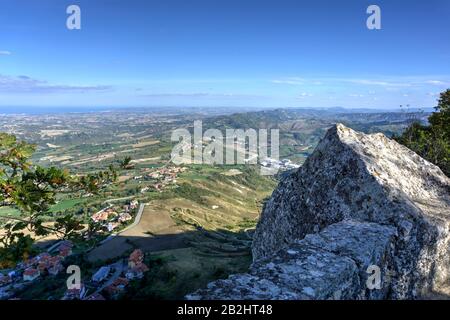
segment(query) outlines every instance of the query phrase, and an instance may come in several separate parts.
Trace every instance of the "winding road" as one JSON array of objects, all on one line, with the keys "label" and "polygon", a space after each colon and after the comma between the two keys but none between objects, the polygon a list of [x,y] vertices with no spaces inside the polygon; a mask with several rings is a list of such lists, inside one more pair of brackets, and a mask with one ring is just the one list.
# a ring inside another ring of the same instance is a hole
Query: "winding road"
[{"label": "winding road", "polygon": [[128,230],[135,227],[136,226],[140,223],[145,206],[145,204],[141,203],[143,204],[140,204],[138,211],[134,220],[133,223],[128,226],[120,231],[116,233],[114,233],[108,236],[107,238],[100,242],[100,244],[103,244],[109,241],[115,237]]}]

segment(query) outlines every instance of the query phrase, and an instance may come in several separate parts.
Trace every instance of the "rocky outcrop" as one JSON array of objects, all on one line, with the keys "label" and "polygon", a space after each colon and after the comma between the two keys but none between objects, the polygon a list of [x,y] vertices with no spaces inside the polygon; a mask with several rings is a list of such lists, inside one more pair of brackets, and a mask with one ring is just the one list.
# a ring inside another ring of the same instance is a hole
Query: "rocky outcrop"
[{"label": "rocky outcrop", "polygon": [[[360,299],[372,299],[387,298],[396,299],[415,298],[450,280],[450,181],[439,168],[421,158],[412,151],[381,134],[365,135],[339,124],[329,130],[312,154],[301,168],[283,179],[265,206],[255,233],[252,249],[254,261],[248,275],[233,275],[228,279],[211,283],[207,289],[188,296],[192,298],[271,299],[327,299],[331,298]],[[378,290],[368,290],[365,284],[368,276],[367,269],[370,264],[380,268],[382,275],[382,287]]]},{"label": "rocky outcrop", "polygon": [[233,300],[250,299],[297,299],[343,299],[386,298],[388,294],[387,289],[377,290],[369,290],[366,285],[369,265],[381,265],[385,268],[381,272],[388,273],[392,271],[393,245],[396,229],[372,223],[364,223],[348,220],[330,226],[317,234],[309,235],[302,240],[294,242],[287,248],[279,251],[268,259],[259,260],[252,265],[248,274],[242,274],[232,275],[229,279],[216,281],[209,284],[207,288],[187,296],[188,299],[229,299]]},{"label": "rocky outcrop", "polygon": [[265,206],[255,234],[252,250],[255,261],[268,256],[297,239],[302,239],[306,234],[318,232],[329,225],[347,219],[372,222],[395,227],[398,233],[395,243],[394,265],[396,274],[393,278],[391,294],[393,298],[411,298],[449,279],[450,265],[449,251],[450,237],[450,181],[439,168],[423,159],[410,150],[381,134],[362,134],[339,124],[329,130],[314,152],[300,169],[282,181],[279,186]]}]

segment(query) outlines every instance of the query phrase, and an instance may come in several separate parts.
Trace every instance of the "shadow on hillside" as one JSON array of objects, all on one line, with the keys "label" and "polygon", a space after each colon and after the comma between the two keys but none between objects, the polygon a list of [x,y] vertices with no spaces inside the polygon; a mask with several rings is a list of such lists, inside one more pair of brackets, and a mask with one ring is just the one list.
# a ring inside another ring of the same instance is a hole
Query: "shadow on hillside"
[{"label": "shadow on hillside", "polygon": [[99,245],[88,253],[88,260],[93,262],[118,258],[126,254],[131,250],[138,248],[145,252],[153,252],[185,248],[195,248],[199,254],[215,256],[227,256],[248,255],[250,251],[251,240],[248,232],[231,232],[227,230],[207,231],[201,228],[197,228],[196,230],[179,232],[179,230],[164,234],[155,234],[147,233],[146,236],[139,236],[119,235],[112,237],[104,243]]},{"label": "shadow on hillside", "polygon": [[[192,248],[196,255],[208,258],[224,259],[224,263],[230,262],[229,258],[235,258],[241,256],[250,256],[250,235],[246,232],[231,232],[227,230],[207,231],[201,228],[195,230],[182,232],[173,234],[149,235],[145,237],[131,236],[117,236],[94,249],[88,254],[88,258],[91,262],[100,263],[110,263],[122,257],[126,257],[133,250],[138,248],[147,253],[156,253],[161,251],[185,248]],[[437,290],[418,299],[426,300],[450,300],[450,290]],[[184,294],[197,288],[192,284],[188,284],[189,289]],[[203,279],[199,287],[203,287],[208,282]],[[214,275],[218,278],[225,278],[227,274]]]}]

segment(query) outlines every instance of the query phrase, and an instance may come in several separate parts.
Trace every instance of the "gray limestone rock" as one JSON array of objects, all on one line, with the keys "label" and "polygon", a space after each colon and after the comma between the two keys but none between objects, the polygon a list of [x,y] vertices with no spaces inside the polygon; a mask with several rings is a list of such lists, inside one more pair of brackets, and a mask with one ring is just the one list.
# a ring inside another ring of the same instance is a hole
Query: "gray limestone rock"
[{"label": "gray limestone rock", "polygon": [[423,159],[407,148],[381,134],[363,134],[339,124],[329,130],[312,154],[301,168],[283,180],[265,206],[255,234],[252,248],[254,260],[267,257],[298,239],[302,239],[308,234],[314,233],[334,223],[347,219],[372,222],[397,228],[398,235],[394,244],[396,253],[392,281],[392,298],[410,298],[415,297],[450,279],[450,179],[436,166]]},{"label": "gray limestone rock", "polygon": [[382,288],[371,290],[367,287],[366,282],[371,274],[366,272],[370,265],[378,265],[383,266],[382,274],[392,269],[392,246],[396,233],[395,229],[377,224],[347,220],[328,227],[318,234],[308,235],[305,239],[294,242],[286,248],[279,251],[268,259],[262,259],[254,263],[247,274],[232,275],[227,280],[218,280],[209,284],[207,288],[188,295],[186,299],[225,299],[240,300],[244,299],[257,300],[290,299],[294,300],[317,299],[362,299],[387,298],[389,290],[388,279],[380,278]]}]

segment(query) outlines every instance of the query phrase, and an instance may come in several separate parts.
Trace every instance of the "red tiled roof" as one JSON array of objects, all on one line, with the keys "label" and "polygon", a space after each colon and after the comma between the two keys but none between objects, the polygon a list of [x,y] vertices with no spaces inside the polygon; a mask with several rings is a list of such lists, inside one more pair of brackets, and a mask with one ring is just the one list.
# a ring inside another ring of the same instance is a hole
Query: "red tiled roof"
[{"label": "red tiled roof", "polygon": [[149,269],[144,263],[140,263],[138,264],[130,270],[133,272],[147,272]]},{"label": "red tiled roof", "polygon": [[114,286],[118,286],[121,285],[125,286],[128,285],[129,281],[126,278],[120,277],[116,279],[115,280],[113,283]]},{"label": "red tiled roof", "polygon": [[142,262],[144,258],[144,256],[141,250],[139,249],[135,249],[131,254],[129,258],[129,261],[136,263]]},{"label": "red tiled roof", "polygon": [[50,257],[52,256],[49,253],[45,252],[43,253],[42,253],[37,256],[36,257],[37,260],[41,261],[46,260]]},{"label": "red tiled roof", "polygon": [[66,257],[70,255],[71,254],[71,250],[73,250],[69,247],[61,247],[59,251],[59,255],[62,257]]},{"label": "red tiled roof", "polygon": [[28,276],[32,276],[38,274],[39,274],[39,270],[33,268],[29,268],[25,270],[23,274]]}]

